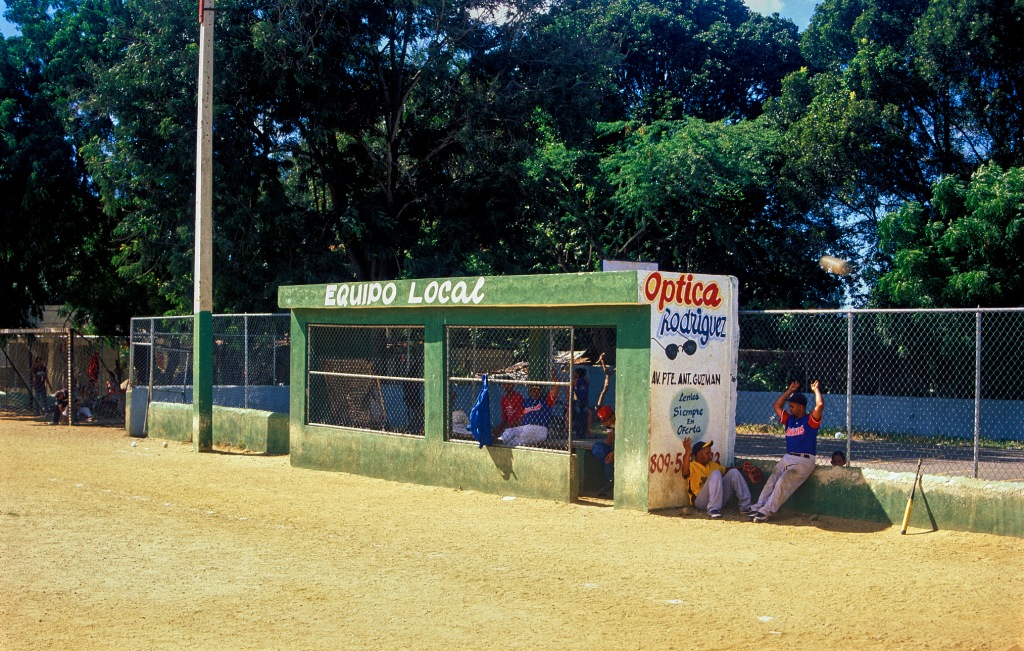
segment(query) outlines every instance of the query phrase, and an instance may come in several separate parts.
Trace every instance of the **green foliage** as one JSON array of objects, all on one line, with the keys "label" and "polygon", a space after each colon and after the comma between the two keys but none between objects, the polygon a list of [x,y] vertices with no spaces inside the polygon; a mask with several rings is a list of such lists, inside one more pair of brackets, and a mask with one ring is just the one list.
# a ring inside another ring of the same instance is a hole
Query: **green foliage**
[{"label": "green foliage", "polygon": [[[991,160],[1008,167],[1022,165],[1021,81],[1024,77],[1024,47],[1009,25],[1020,24],[1022,5],[988,0],[934,0],[827,0],[819,6],[802,41],[802,52],[811,70],[793,74],[784,84],[784,95],[768,107],[775,122],[787,125],[785,177],[792,183],[791,195],[803,197],[809,210],[831,213],[842,219],[861,254],[863,287],[871,287],[893,262],[909,273],[911,261],[894,262],[876,244],[880,218],[908,204],[928,204],[933,183],[945,177],[965,178]],[[915,290],[917,281],[908,277],[899,291],[905,302]],[[961,276],[964,287],[982,282],[981,277]]]},{"label": "green foliage", "polygon": [[1024,170],[1018,167],[1004,171],[995,163],[982,166],[967,183],[948,177],[934,183],[930,204],[910,203],[885,217],[879,228],[881,246],[893,259],[891,269],[879,279],[876,297],[880,305],[927,307],[1020,306],[1024,301]]},{"label": "green foliage", "polygon": [[126,332],[129,318],[148,304],[136,287],[118,282],[112,261],[113,253],[110,238],[115,223],[102,212],[84,159],[67,133],[68,97],[66,89],[52,81],[52,71],[41,63],[47,56],[49,42],[33,42],[30,36],[46,39],[55,36],[50,19],[34,6],[21,3],[11,6],[14,16],[31,15],[36,22],[24,29],[26,36],[0,41],[0,194],[3,198],[0,245],[0,301],[3,305],[0,327],[22,327],[40,315],[39,308],[46,304],[63,304],[79,311],[79,318],[111,334]]},{"label": "green foliage", "polygon": [[[739,0],[653,3],[642,0],[589,0],[501,5],[476,0],[375,2],[368,0],[228,0],[218,3],[214,79],[214,294],[216,311],[275,310],[278,285],[395,277],[593,270],[603,257],[657,261],[663,268],[738,275],[745,307],[836,304],[877,289],[876,303],[905,305],[1020,304],[1018,170],[1022,167],[1024,46],[1013,28],[1022,19],[1020,3],[981,0],[824,0],[801,39],[791,21],[751,13]],[[123,331],[129,314],[191,311],[197,57],[195,5],[179,0],[73,0],[52,5],[36,0],[12,0],[7,14],[23,31],[0,48],[0,190],[8,201],[0,261],[9,284],[0,288],[13,325],[43,302],[64,302],[92,320]],[[824,273],[815,262],[824,253],[859,259],[858,276],[841,279]]]},{"label": "green foliage", "polygon": [[[657,122],[651,125],[621,124],[622,141],[602,162],[602,169],[613,189],[612,256],[626,255],[659,262],[663,268],[742,276],[745,304],[765,306],[819,304],[837,290],[837,284],[816,267],[817,255],[837,233],[829,222],[806,219],[790,210],[777,186],[781,133],[762,120],[734,124],[709,123],[694,119],[677,122]],[[808,284],[794,283],[792,278],[815,278]]]},{"label": "green foliage", "polygon": [[600,0],[593,2],[575,2],[564,5],[562,10],[586,14],[589,36],[619,56],[613,67],[625,115],[642,122],[691,116],[709,120],[750,118],[759,115],[763,101],[778,93],[781,78],[800,65],[796,28],[791,21],[753,14],[738,0],[682,2],[676,0],[654,3],[644,0]]}]

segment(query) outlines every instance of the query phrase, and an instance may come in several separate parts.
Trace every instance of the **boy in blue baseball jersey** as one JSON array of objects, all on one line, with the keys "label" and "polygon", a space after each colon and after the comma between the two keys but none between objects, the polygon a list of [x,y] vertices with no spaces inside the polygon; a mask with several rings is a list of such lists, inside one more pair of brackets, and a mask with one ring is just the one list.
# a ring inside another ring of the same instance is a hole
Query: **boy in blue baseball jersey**
[{"label": "boy in blue baseball jersey", "polygon": [[[765,522],[779,510],[782,505],[811,474],[815,467],[816,445],[824,407],[819,381],[815,381],[810,385],[815,397],[815,408],[808,414],[806,395],[797,392],[801,384],[793,381],[784,393],[775,401],[773,408],[785,428],[787,452],[774,468],[756,504],[752,505],[751,519],[755,522]],[[782,409],[788,402],[788,412]]]}]

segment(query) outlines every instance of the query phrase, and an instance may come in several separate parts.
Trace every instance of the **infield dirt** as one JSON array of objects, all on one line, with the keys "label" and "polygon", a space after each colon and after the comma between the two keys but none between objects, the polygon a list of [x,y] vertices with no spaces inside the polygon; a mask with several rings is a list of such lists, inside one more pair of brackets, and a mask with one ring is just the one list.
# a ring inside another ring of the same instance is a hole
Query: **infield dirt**
[{"label": "infield dirt", "polygon": [[123,431],[90,427],[51,427],[31,421],[0,420],[0,649],[589,649],[1024,649],[1024,539],[913,528],[903,537],[897,527],[784,512],[771,523],[751,524],[730,509],[724,521],[613,510],[607,502],[566,504],[396,483],[350,475],[291,468],[287,458],[225,453],[195,454],[189,444],[127,437]]}]

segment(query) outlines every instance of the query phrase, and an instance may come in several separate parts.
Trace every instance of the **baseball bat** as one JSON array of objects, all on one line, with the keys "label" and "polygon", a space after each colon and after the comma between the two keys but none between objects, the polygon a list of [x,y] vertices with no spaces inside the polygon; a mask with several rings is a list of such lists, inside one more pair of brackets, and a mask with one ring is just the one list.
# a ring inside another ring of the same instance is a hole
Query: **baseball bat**
[{"label": "baseball bat", "polygon": [[919,482],[922,462],[922,458],[919,458],[912,491],[908,501],[903,519],[901,531],[901,535],[905,535],[907,531],[909,522],[911,515],[913,502],[915,495],[917,486]]}]

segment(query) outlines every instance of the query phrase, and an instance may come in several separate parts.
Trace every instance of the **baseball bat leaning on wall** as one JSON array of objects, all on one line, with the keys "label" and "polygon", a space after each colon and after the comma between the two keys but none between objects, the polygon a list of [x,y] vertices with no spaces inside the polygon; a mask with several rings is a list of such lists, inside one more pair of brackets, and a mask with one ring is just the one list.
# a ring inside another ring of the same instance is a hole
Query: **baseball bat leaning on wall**
[{"label": "baseball bat leaning on wall", "polygon": [[905,511],[902,524],[901,535],[907,534],[908,525],[911,515],[913,502],[915,495],[917,486],[920,480],[920,476],[922,461],[921,457],[919,459],[913,487]]}]

